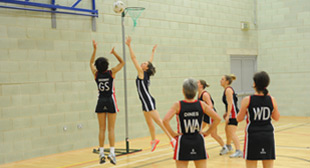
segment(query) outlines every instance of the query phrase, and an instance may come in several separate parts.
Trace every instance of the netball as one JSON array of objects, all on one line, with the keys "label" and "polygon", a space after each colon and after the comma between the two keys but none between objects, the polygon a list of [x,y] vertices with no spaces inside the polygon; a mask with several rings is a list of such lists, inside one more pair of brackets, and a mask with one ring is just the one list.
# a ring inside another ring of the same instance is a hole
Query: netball
[{"label": "netball", "polygon": [[116,13],[122,13],[125,9],[125,4],[121,1],[116,1],[115,3],[114,1],[113,7],[113,11]]}]

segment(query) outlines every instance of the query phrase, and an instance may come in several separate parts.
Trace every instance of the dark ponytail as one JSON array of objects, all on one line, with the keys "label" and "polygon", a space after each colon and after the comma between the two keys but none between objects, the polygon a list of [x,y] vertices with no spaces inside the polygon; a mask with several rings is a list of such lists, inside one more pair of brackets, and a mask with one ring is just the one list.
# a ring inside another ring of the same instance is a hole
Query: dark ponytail
[{"label": "dark ponytail", "polygon": [[263,91],[264,96],[266,96],[269,92],[267,88],[266,87]]},{"label": "dark ponytail", "polygon": [[148,66],[147,64],[148,68],[146,71],[146,72],[149,76],[153,76],[156,72],[156,70],[152,63],[149,61],[148,62]]},{"label": "dark ponytail", "polygon": [[267,85],[268,86],[270,82],[270,80],[269,75],[264,71],[259,72],[255,73],[253,79],[255,84],[255,88],[257,92],[262,92],[264,95],[265,97],[268,93]]}]

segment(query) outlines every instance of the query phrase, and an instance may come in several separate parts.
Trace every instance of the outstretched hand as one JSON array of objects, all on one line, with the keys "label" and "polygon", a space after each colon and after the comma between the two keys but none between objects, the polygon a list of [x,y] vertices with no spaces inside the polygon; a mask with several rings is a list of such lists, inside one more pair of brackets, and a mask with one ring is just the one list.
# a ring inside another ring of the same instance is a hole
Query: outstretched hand
[{"label": "outstretched hand", "polygon": [[152,50],[152,52],[156,52],[155,51],[158,45],[157,44],[155,45],[154,46]]},{"label": "outstretched hand", "polygon": [[115,47],[113,47],[110,53],[110,54],[114,54],[115,52]]},{"label": "outstretched hand", "polygon": [[126,45],[129,46],[131,45],[131,42],[132,40],[130,36],[128,36],[126,40]]},{"label": "outstretched hand", "polygon": [[93,47],[96,51],[97,47],[97,42],[94,40],[92,40],[93,44]]}]

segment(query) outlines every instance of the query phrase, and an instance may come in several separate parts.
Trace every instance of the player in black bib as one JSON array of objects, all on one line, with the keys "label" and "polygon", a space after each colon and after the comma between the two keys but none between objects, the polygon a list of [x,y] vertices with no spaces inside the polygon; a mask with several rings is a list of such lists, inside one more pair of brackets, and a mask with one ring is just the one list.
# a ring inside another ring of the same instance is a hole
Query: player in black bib
[{"label": "player in black bib", "polygon": [[231,85],[232,81],[236,79],[236,78],[233,74],[231,75],[224,75],[220,81],[221,85],[224,89],[222,100],[225,105],[226,112],[224,113],[225,125],[226,138],[227,138],[226,146],[228,150],[221,153],[219,154],[225,154],[229,151],[232,151],[231,141],[233,141],[236,150],[234,154],[230,155],[231,158],[240,157],[243,155],[241,150],[240,149],[240,144],[239,139],[236,133],[238,124],[236,117],[239,110],[237,106],[237,103],[238,99],[234,90],[230,85]]},{"label": "player in black bib", "polygon": [[[206,91],[205,90],[206,87],[209,87],[209,83],[208,85],[205,80],[199,80],[197,81],[198,87],[198,100],[205,102],[211,108],[216,112],[216,110],[214,106],[214,102],[210,94]],[[222,139],[217,133],[217,128],[215,128],[215,130],[211,133],[211,137],[215,139],[220,145],[222,148],[220,152],[220,156],[224,151],[227,151],[228,150]],[[204,129],[207,124],[210,128],[210,125],[212,125],[213,120],[207,115],[204,113],[203,116],[203,120],[204,122],[202,124],[202,129]]]},{"label": "player in black bib", "polygon": [[253,86],[255,90],[255,94],[244,98],[241,103],[241,108],[240,112],[237,117],[238,122],[241,122],[244,118],[246,114],[247,118],[247,124],[245,137],[244,152],[244,157],[246,160],[246,168],[257,168],[257,160],[262,160],[263,168],[272,168],[275,157],[275,149],[274,132],[274,128],[271,122],[271,119],[278,121],[280,116],[275,99],[268,94],[267,85],[268,87],[270,79],[269,76],[266,72],[262,71],[255,74],[253,78],[254,82]]},{"label": "player in black bib", "polygon": [[170,135],[167,131],[164,126],[157,110],[156,109],[155,99],[152,96],[149,91],[150,80],[150,76],[152,76],[156,73],[155,68],[152,63],[155,51],[157,47],[157,45],[154,46],[152,52],[151,56],[149,61],[145,62],[140,65],[139,64],[131,46],[131,37],[127,37],[126,43],[130,51],[130,53],[131,59],[138,73],[136,80],[137,91],[142,104],[142,108],[151,136],[152,141],[151,142],[151,151],[153,152],[156,148],[156,147],[159,142],[158,138],[156,140],[155,128],[153,121],[158,125],[159,125],[171,141],[170,144],[171,142],[172,147],[174,147],[174,143],[175,141]]},{"label": "player in black bib", "polygon": [[95,111],[97,114],[99,125],[99,155],[101,164],[105,162],[104,150],[104,146],[106,125],[106,120],[108,120],[108,134],[110,146],[110,153],[108,156],[108,158],[112,164],[116,164],[115,151],[115,134],[114,127],[115,129],[116,112],[118,112],[118,109],[115,96],[114,81],[115,76],[117,72],[121,70],[125,63],[119,55],[115,52],[114,47],[111,52],[116,58],[120,63],[108,71],[108,67],[109,63],[107,59],[103,57],[100,57],[95,60],[97,47],[97,43],[93,40],[93,48],[94,48],[92,56],[90,60],[90,67],[95,79],[99,93],[96,109]]},{"label": "player in black bib", "polygon": [[[206,161],[208,157],[205,147],[205,142],[203,136],[207,136],[215,130],[221,119],[214,110],[205,103],[196,99],[195,98],[198,86],[197,85],[197,81],[193,79],[186,79],[183,84],[183,88],[184,100],[174,103],[166,115],[163,120],[165,126],[171,135],[177,139],[174,154],[174,160],[176,160],[176,166],[179,168],[188,167],[189,161],[194,161],[195,167],[200,168],[207,168]],[[202,126],[203,114],[207,114],[209,116],[213,119],[213,124],[209,127],[207,131],[202,132]],[[170,125],[170,120],[176,115],[177,121],[177,133],[172,129]]]}]

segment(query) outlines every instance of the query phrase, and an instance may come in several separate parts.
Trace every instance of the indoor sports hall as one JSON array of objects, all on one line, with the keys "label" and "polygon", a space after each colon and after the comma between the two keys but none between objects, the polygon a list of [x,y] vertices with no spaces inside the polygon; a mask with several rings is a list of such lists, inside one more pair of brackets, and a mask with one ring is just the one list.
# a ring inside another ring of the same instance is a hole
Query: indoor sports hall
[{"label": "indoor sports hall", "polygon": [[[310,168],[310,111],[306,104],[310,101],[310,0],[304,0],[120,0],[0,0],[0,168],[16,167],[21,168],[80,168],[113,167],[141,168],[178,167],[186,161],[174,160],[187,145],[181,145],[182,130],[196,130],[207,137],[202,137],[207,155],[205,168],[251,168],[247,159],[250,121],[250,104],[253,96],[261,93],[254,78],[257,73],[264,71],[269,75],[270,81],[262,89],[268,92],[263,96],[270,98],[273,110],[257,112],[254,108],[255,119],[268,121],[272,126],[271,133],[274,141],[275,159],[271,159],[274,168]],[[180,102],[187,102],[185,85],[188,79],[194,79],[196,88],[194,97],[195,103],[200,96],[208,108],[201,104],[201,113],[210,114],[210,124],[202,129],[203,120],[196,125],[179,121],[179,116],[185,108]],[[231,117],[235,119],[240,111],[246,112],[247,116],[234,127],[234,135],[238,139],[242,156],[231,157],[238,148],[228,129]],[[206,91],[213,102],[211,106],[204,98],[199,88],[202,83],[201,79],[207,83],[202,90]],[[225,145],[221,146],[211,133],[216,132]],[[269,168],[259,158],[256,164],[258,168]],[[199,167],[193,159],[189,159],[188,168]],[[219,151],[230,143],[232,149],[223,154]],[[104,57],[107,69],[101,70],[100,57]],[[227,88],[231,88],[238,101],[227,94]],[[265,134],[261,133],[258,145],[263,144]],[[226,78],[232,75],[237,78],[232,82]],[[274,118],[275,111],[279,111],[280,119]],[[263,148],[259,152],[262,156],[268,151]],[[229,110],[235,109],[235,117]],[[109,83],[104,77],[109,75]],[[192,148],[190,154],[197,152]],[[234,100],[231,108],[229,101]],[[171,133],[170,126],[174,132],[177,136]],[[98,109],[100,102],[103,108]]]}]

